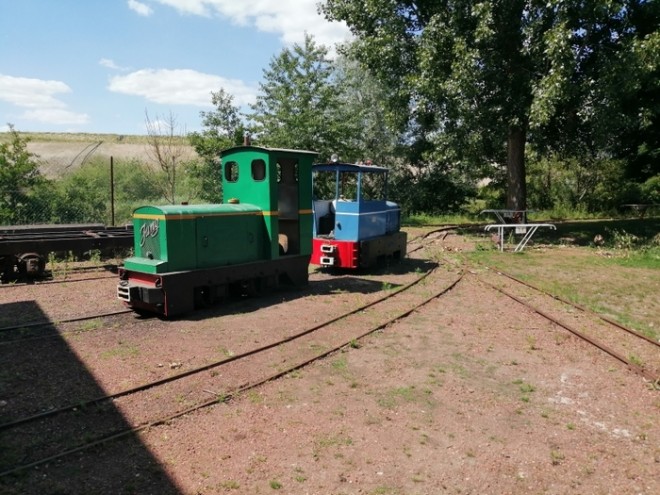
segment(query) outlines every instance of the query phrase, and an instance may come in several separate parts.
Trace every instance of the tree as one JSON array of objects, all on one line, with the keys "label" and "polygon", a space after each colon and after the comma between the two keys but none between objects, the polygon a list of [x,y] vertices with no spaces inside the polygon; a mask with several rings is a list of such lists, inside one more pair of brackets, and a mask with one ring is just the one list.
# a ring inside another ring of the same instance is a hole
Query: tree
[{"label": "tree", "polygon": [[618,66],[611,85],[612,93],[610,100],[618,103],[618,115],[609,121],[615,124],[614,134],[617,138],[610,141],[614,155],[627,161],[626,172],[628,178],[642,182],[660,174],[660,29],[660,1],[641,1],[634,5],[628,17],[632,30],[637,35],[628,37],[627,48],[623,55],[625,63]]},{"label": "tree", "polygon": [[216,109],[210,112],[200,112],[204,129],[201,133],[194,132],[189,135],[190,143],[203,161],[190,167],[189,173],[201,181],[202,185],[200,195],[204,200],[220,202],[222,188],[220,154],[222,150],[241,143],[246,130],[238,108],[233,105],[233,96],[227,93],[222,88],[216,92],[211,93],[211,101]]},{"label": "tree", "polygon": [[167,118],[152,121],[146,111],[145,114],[148,147],[147,153],[160,169],[161,173],[153,177],[151,182],[168,202],[172,204],[176,203],[177,185],[177,173],[182,163],[182,159],[185,154],[185,141],[182,135],[177,134],[178,125],[174,116],[170,113]]},{"label": "tree", "polygon": [[251,106],[252,113],[249,117],[251,128],[259,142],[267,146],[314,150],[320,153],[320,157],[327,159],[342,146],[342,137],[347,135],[344,123],[337,118],[340,101],[337,95],[337,88],[333,78],[333,67],[327,56],[327,48],[317,45],[311,36],[306,35],[303,45],[295,44],[291,49],[287,48],[271,60],[269,68],[264,70],[264,82],[260,84],[260,93],[255,104]]},{"label": "tree", "polygon": [[472,167],[505,165],[507,180],[507,207],[517,209],[526,207],[525,147],[528,140],[556,144],[566,138],[567,125],[589,136],[583,140],[595,145],[594,136],[604,139],[608,134],[605,126],[612,78],[603,78],[625,62],[621,55],[637,32],[630,20],[647,2],[643,0],[570,0],[562,2],[543,2],[536,0],[440,0],[432,2],[377,0],[328,0],[322,10],[330,20],[344,20],[357,38],[350,51],[391,90],[390,107],[397,115],[402,129],[413,121],[420,135],[435,146],[426,154],[455,163],[467,163]]},{"label": "tree", "polygon": [[31,216],[30,207],[32,200],[31,195],[33,188],[44,181],[39,171],[36,156],[28,151],[27,146],[29,139],[21,137],[10,123],[9,130],[10,141],[0,143],[0,224],[13,224]]},{"label": "tree", "polygon": [[341,145],[336,151],[342,160],[351,162],[371,160],[374,164],[391,166],[398,162],[396,156],[399,137],[387,113],[386,96],[384,89],[368,71],[354,60],[344,57],[340,57],[333,63],[334,73],[333,79],[336,83],[336,95],[340,103],[333,119],[341,123],[342,132]]}]

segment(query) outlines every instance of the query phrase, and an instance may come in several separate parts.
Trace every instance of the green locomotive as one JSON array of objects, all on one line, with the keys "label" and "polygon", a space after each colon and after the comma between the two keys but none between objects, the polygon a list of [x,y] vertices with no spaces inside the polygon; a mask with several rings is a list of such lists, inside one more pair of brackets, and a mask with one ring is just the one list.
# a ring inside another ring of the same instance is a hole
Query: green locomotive
[{"label": "green locomotive", "polygon": [[154,313],[169,317],[190,311],[197,307],[208,305],[230,294],[256,294],[283,284],[301,286],[307,283],[312,244],[312,166],[316,152],[267,148],[245,145],[226,150],[221,154],[224,204],[145,206],[134,211],[134,256],[126,259],[120,271],[120,281],[117,288],[117,297],[137,312]]}]

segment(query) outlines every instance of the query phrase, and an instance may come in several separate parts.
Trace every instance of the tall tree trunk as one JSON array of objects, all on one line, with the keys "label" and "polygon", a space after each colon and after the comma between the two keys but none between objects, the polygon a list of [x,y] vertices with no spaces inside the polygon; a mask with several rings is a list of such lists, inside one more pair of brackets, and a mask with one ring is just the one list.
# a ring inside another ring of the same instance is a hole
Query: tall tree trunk
[{"label": "tall tree trunk", "polygon": [[507,141],[507,209],[522,210],[526,209],[526,184],[525,161],[525,154],[526,132],[522,127],[516,126],[510,126]]}]

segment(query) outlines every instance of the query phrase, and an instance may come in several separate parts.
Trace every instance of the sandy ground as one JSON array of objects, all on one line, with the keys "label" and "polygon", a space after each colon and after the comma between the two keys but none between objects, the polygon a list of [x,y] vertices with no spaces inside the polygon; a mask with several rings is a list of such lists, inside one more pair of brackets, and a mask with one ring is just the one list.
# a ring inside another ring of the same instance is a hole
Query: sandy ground
[{"label": "sandy ground", "polygon": [[[2,493],[249,494],[660,494],[660,393],[616,361],[479,281],[493,276],[473,268],[455,288],[404,319],[370,335],[320,361],[233,398],[144,431],[130,439],[113,442],[109,447],[86,451],[15,476],[0,478]],[[35,359],[41,366],[22,384],[44,385],[60,373],[61,386],[86,381],[107,393],[175,369],[186,369],[254,346],[329,318],[414,278],[416,264],[404,265],[410,269],[343,279],[313,273],[310,288],[300,293],[280,293],[176,321],[114,319],[49,345],[32,345],[32,354],[2,346],[3,370],[1,385],[16,383],[11,376],[33,370]],[[73,284],[0,291],[0,309],[16,308],[20,301],[54,320],[90,301],[89,285]],[[447,253],[468,248],[462,239],[453,237],[418,255],[441,262],[427,289],[456,280],[458,268],[441,260]],[[95,282],[93,291],[98,301],[87,310],[120,309],[111,296],[116,280]],[[1,412],[9,414],[24,392],[0,387]],[[237,377],[209,375],[211,391],[221,390]],[[272,371],[273,364],[255,363],[253,372]],[[570,310],[559,317],[572,318]]]}]

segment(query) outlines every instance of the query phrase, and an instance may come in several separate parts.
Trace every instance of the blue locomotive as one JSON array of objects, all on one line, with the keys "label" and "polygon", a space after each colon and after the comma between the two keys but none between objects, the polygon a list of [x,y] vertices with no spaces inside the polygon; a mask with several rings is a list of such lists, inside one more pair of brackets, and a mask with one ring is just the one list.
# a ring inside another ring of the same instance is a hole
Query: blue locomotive
[{"label": "blue locomotive", "polygon": [[401,217],[400,207],[395,203],[387,200],[388,168],[369,165],[341,163],[336,160],[326,164],[317,164],[312,167],[314,192],[313,203],[314,226],[311,263],[324,267],[354,269],[374,266],[390,259],[402,259],[406,253],[407,236],[405,232],[400,231]]}]

